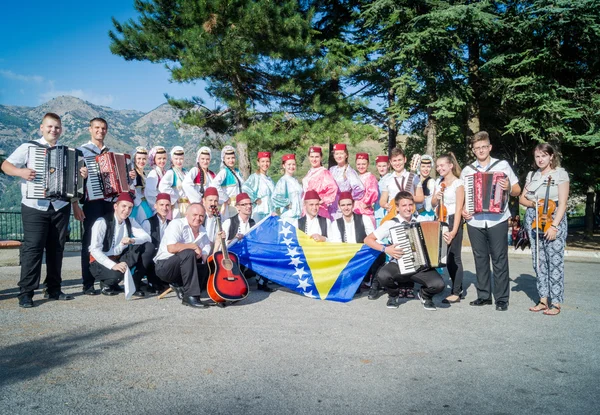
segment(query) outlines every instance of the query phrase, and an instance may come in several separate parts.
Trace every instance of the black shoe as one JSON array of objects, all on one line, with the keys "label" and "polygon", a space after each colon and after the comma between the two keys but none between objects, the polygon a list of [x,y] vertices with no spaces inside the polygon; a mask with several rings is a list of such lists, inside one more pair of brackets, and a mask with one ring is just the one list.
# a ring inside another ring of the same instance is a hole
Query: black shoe
[{"label": "black shoe", "polygon": [[417,294],[419,299],[423,305],[423,307],[427,310],[432,311],[436,311],[437,309],[434,304],[432,299],[425,296],[422,292],[422,290],[419,290]]},{"label": "black shoe", "polygon": [[507,311],[508,309],[508,303],[503,301],[498,301],[496,304],[496,310],[499,311]]},{"label": "black shoe", "polygon": [[138,290],[133,293],[134,298],[135,297],[145,297],[145,293],[143,291],[139,290]]},{"label": "black shoe", "polygon": [[263,283],[259,283],[257,286],[257,290],[259,290],[270,293],[275,291],[275,290],[268,286],[269,285],[265,282]]},{"label": "black shoe", "polygon": [[492,300],[490,299],[481,299],[479,298],[475,300],[470,302],[469,304],[472,306],[479,306],[488,305],[492,305]]},{"label": "black shoe", "polygon": [[111,289],[117,293],[120,293],[125,291],[123,287],[117,284],[115,285],[110,287]]},{"label": "black shoe", "polygon": [[208,306],[204,303],[200,301],[198,297],[190,296],[182,298],[182,304],[188,306],[196,308],[207,308]]},{"label": "black shoe", "polygon": [[389,296],[386,305],[386,307],[391,309],[395,309],[399,307],[398,298],[400,297],[396,296],[392,297],[393,296]]},{"label": "black shoe", "polygon": [[24,308],[30,308],[34,307],[34,303],[33,302],[32,297],[26,296],[24,296],[19,298],[19,307]]},{"label": "black shoe", "polygon": [[118,295],[118,293],[117,291],[113,289],[113,287],[106,286],[101,289],[101,294],[109,296],[113,296]]},{"label": "black shoe", "polygon": [[170,287],[176,294],[178,299],[183,300],[183,287],[178,285],[171,284]]},{"label": "black shoe", "polygon": [[66,301],[74,299],[74,297],[70,295],[66,294],[61,291],[59,291],[55,293],[49,294],[45,289],[43,298],[46,299],[51,300],[55,300]]},{"label": "black shoe", "polygon": [[82,292],[85,295],[93,296],[98,295],[98,292],[95,290],[93,285],[88,287],[84,286]]},{"label": "black shoe", "polygon": [[379,288],[379,283],[375,281],[373,281],[369,290],[368,295],[368,299],[370,300],[374,300],[378,299],[381,294],[381,292]]}]

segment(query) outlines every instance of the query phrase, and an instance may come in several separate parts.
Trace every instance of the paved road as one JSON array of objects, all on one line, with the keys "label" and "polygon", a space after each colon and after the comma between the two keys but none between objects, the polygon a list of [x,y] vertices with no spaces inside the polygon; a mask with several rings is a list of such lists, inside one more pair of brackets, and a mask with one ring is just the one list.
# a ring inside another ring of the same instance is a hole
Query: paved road
[{"label": "paved road", "polygon": [[[415,299],[394,310],[385,309],[385,296],[374,302],[363,297],[346,304],[316,301],[283,291],[267,294],[254,292],[241,304],[223,309],[194,310],[180,305],[174,296],[159,301],[154,297],[127,302],[121,297],[79,297],[77,258],[65,260],[65,291],[78,295],[73,302],[45,302],[37,295],[35,309],[18,309],[15,288],[19,267],[0,268],[0,414],[62,413],[69,414],[163,413],[234,414],[351,414],[533,414],[596,414],[600,378],[598,264],[567,261],[566,303],[560,316],[552,317],[526,311],[536,298],[535,284],[529,258],[511,257],[511,308],[503,314],[492,307],[474,308],[465,302],[427,313]],[[465,256],[467,301],[476,298],[472,257]]]}]

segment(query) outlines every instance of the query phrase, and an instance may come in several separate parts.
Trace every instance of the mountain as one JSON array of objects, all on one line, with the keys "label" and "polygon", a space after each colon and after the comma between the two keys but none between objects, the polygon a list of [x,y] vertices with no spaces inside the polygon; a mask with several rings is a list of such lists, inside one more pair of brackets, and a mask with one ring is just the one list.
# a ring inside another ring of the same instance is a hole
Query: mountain
[{"label": "mountain", "polygon": [[[98,105],[70,96],[59,96],[35,108],[29,107],[0,105],[0,150],[9,155],[23,142],[41,137],[39,128],[43,115],[48,112],[53,112],[61,116],[63,128],[60,143],[74,147],[79,146],[89,141],[89,120],[96,117],[101,117],[107,120],[109,126],[106,141],[108,147],[117,151],[131,153],[136,146],[143,146],[149,149],[153,146],[159,144],[169,149],[176,145],[182,145],[188,155],[194,154],[205,137],[215,137],[214,131],[194,127],[177,125],[181,113],[166,103],[147,113],[133,110],[118,110]],[[19,206],[17,179],[0,175],[0,209]],[[194,156],[187,156],[186,165],[193,164]]]}]

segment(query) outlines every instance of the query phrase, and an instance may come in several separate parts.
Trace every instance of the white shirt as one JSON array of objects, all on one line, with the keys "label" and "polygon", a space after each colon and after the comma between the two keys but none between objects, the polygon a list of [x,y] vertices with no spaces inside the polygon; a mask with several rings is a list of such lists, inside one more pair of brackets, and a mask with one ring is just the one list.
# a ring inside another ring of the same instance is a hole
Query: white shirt
[{"label": "white shirt", "polygon": [[[159,220],[159,239],[162,240],[165,231],[168,225],[166,218],[163,221],[157,214],[157,216]],[[151,225],[148,219],[146,219],[142,224],[142,229],[143,227],[144,231],[150,235],[151,231]]]},{"label": "white shirt", "polygon": [[[306,214],[306,229],[299,229],[298,221],[290,222],[297,228],[303,232],[310,236],[310,235],[317,234],[323,236],[321,230],[319,223],[318,216],[313,217],[312,219]],[[325,218],[327,223],[328,235],[331,228],[332,223],[329,219]]]},{"label": "white shirt", "polygon": [[[412,188],[408,188],[408,183],[410,172],[405,169],[399,174],[394,171],[388,175],[381,179],[383,183],[380,186],[382,191],[388,191],[388,203],[392,201],[395,197],[398,192],[402,190],[406,190],[415,196],[416,190],[420,183],[420,178],[418,174],[413,173],[414,177],[413,178]],[[398,184],[404,187],[404,189],[399,188]],[[398,183],[397,185],[396,180]]]},{"label": "white shirt", "polygon": [[[250,217],[246,222],[243,222],[239,216],[238,214],[239,222],[238,232],[237,230],[236,234],[240,233],[239,234],[245,235],[248,233],[251,228],[249,221]],[[222,226],[223,230],[225,233],[226,237],[228,236],[231,224],[231,218],[224,221]]]},{"label": "white shirt", "polygon": [[562,168],[558,167],[552,170],[548,173],[543,175],[539,169],[536,171],[527,175],[525,189],[526,198],[532,201],[545,200],[548,181],[548,177],[551,177],[551,182],[548,195],[549,199],[558,202],[558,186],[563,183],[569,181],[569,177],[567,172]]},{"label": "white shirt", "polygon": [[156,199],[159,192],[158,188],[159,180],[163,177],[163,173],[159,167],[155,166],[148,174],[146,178],[145,197],[154,212],[154,204],[156,203]]},{"label": "white shirt", "polygon": [[186,218],[180,218],[176,219],[173,219],[166,228],[165,233],[161,241],[157,254],[154,259],[155,263],[161,260],[165,260],[175,255],[169,252],[167,246],[179,243],[187,244],[190,243],[195,243],[202,251],[204,256],[209,256],[211,249],[211,243],[204,227],[200,225],[198,236],[194,237],[193,231]]},{"label": "white shirt", "polygon": [[[91,241],[89,248],[89,252],[100,264],[109,269],[111,269],[117,263],[107,257],[111,256],[120,255],[130,245],[124,245],[120,243],[124,237],[128,237],[126,224],[124,220],[120,225],[116,216],[114,218],[114,233],[110,248],[107,252],[102,252],[104,238],[106,234],[107,224],[104,218],[99,218],[94,224],[92,228]],[[140,245],[147,242],[151,242],[151,238],[133,218],[129,218],[131,225],[133,237],[135,240],[135,245]]]},{"label": "white shirt", "polygon": [[[356,238],[355,231],[354,216],[352,216],[349,222],[345,221],[346,241],[348,243],[358,243],[362,244],[364,241],[357,241]],[[337,221],[332,221],[330,228],[328,232],[328,242],[342,242],[343,239],[338,226]],[[364,215],[360,215],[362,220],[366,235],[373,233],[374,229],[373,222],[368,216]]]},{"label": "white shirt", "polygon": [[[482,167],[477,160],[472,164],[476,167],[476,171],[469,165],[464,167],[461,173],[460,179],[464,180],[466,176],[471,176],[477,172],[475,171],[488,172],[504,172],[507,176],[510,182],[509,193],[511,188],[514,184],[518,184],[518,179],[507,161],[501,161],[489,170],[489,167],[498,160],[491,157],[488,166]],[[502,213],[478,213],[474,215],[472,219],[467,221],[468,225],[478,228],[489,228],[494,226],[507,220],[511,215],[507,205],[505,211]]]},{"label": "white shirt", "polygon": [[[111,151],[105,146],[104,145],[101,149],[95,145],[92,141],[89,141],[89,142],[85,144],[78,148],[81,152],[82,150],[83,157],[94,157],[101,154],[106,148],[106,151]],[[105,198],[104,200],[109,202],[113,202],[113,197],[108,197],[110,198]]]},{"label": "white shirt", "polygon": [[[390,230],[395,227],[407,221],[402,217],[399,214],[394,217],[400,221],[398,223],[394,220],[389,220],[385,222],[381,225],[373,232],[378,242],[379,241],[383,241],[390,240]],[[389,262],[393,262],[397,263],[397,260],[392,258]]]},{"label": "white shirt", "polygon": [[203,225],[206,231],[208,237],[211,242],[214,243],[217,231],[217,229],[216,216],[210,215],[207,212],[206,215],[205,220]]},{"label": "white shirt", "polygon": [[[29,199],[26,197],[27,181],[21,178],[21,188],[22,198],[21,203],[28,207],[43,211],[48,211],[51,202],[55,210],[58,210],[68,205],[70,203],[66,201],[58,201],[50,202],[50,200],[44,199]],[[19,168],[26,168],[29,157],[29,148],[34,146],[34,144],[28,143],[23,143],[5,160]],[[43,137],[37,141],[47,147],[51,147],[49,143]]]}]

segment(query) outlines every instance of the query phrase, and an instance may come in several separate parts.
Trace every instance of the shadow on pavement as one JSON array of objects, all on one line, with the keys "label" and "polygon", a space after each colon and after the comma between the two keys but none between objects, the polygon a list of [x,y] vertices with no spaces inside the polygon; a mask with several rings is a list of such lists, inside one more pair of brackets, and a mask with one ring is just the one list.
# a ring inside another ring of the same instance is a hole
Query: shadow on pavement
[{"label": "shadow on pavement", "polygon": [[534,303],[534,304],[538,302],[539,298],[536,282],[537,280],[533,275],[527,274],[520,274],[517,278],[512,280],[515,285],[510,291],[517,292],[524,292]]},{"label": "shadow on pavement", "polygon": [[139,326],[139,322],[135,322],[85,333],[48,336],[11,345],[0,348],[0,388],[16,383],[20,383],[37,377],[57,367],[65,366],[80,357],[85,356],[87,361],[97,360],[104,350],[116,347],[126,347],[130,341],[146,334],[136,330],[135,334],[123,335],[119,338],[114,340],[101,340],[106,336],[113,336],[117,333],[125,332],[135,326]]},{"label": "shadow on pavement", "polygon": [[[8,289],[0,290],[0,301],[18,297],[19,291],[19,287],[16,285],[18,281],[15,281],[15,287]],[[62,288],[74,286],[81,285],[81,279],[73,279],[69,280],[63,280],[61,284]],[[43,290],[45,286],[44,284],[40,284],[40,289],[36,290],[34,300],[41,297]],[[71,294],[72,295],[77,296],[79,293]]]}]

